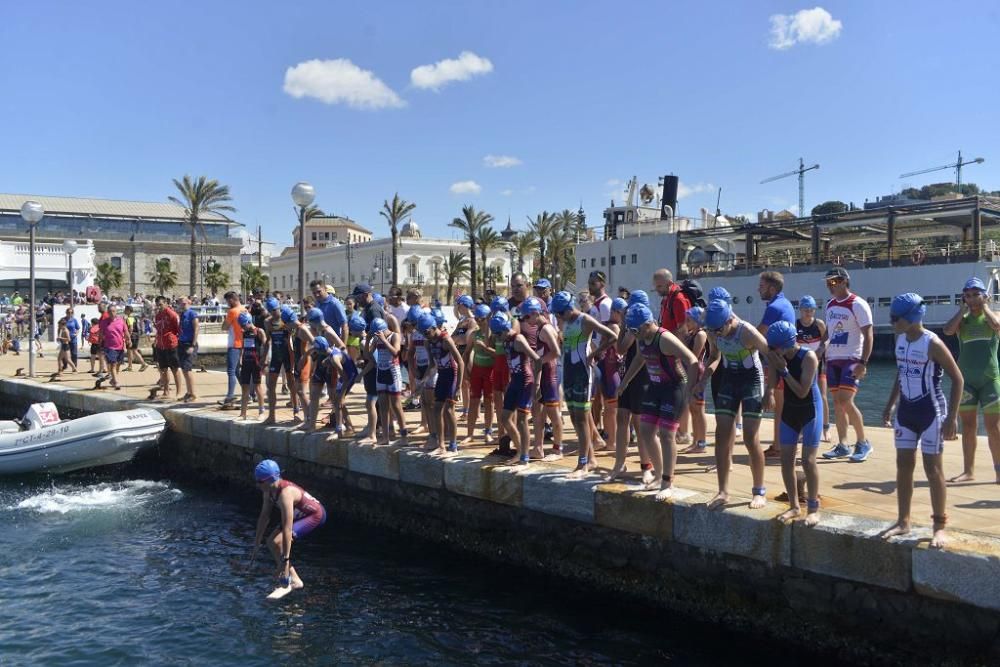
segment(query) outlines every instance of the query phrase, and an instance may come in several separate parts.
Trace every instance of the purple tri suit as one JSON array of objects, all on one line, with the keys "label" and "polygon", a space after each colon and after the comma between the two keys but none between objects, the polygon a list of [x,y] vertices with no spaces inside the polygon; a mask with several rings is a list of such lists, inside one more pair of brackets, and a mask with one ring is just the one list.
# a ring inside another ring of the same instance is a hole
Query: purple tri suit
[{"label": "purple tri suit", "polygon": [[510,375],[510,380],[504,396],[503,409],[507,411],[517,410],[527,413],[531,411],[532,401],[535,387],[531,360],[526,353],[516,350],[514,343],[517,337],[512,337],[504,343]]},{"label": "purple tri suit", "polygon": [[[540,396],[542,404],[546,406],[560,406],[559,382],[557,364],[557,360],[552,360],[542,364],[539,382]],[[548,353],[548,347],[541,339],[540,333],[544,327],[551,326],[547,321],[540,326],[522,321],[520,325],[521,333],[525,338],[530,348],[541,357]]]},{"label": "purple tri suit", "polygon": [[437,376],[434,390],[435,402],[456,402],[458,393],[457,370],[451,353],[443,343],[449,335],[443,331],[434,339],[426,339],[429,355],[435,361],[437,368]]},{"label": "purple tri suit", "polygon": [[686,388],[686,380],[678,371],[675,359],[662,353],[660,349],[660,337],[667,331],[660,326],[649,344],[638,339],[638,348],[644,359],[649,378],[647,389],[642,399],[640,422],[657,425],[661,429],[676,431],[679,426],[679,419],[685,406]]}]

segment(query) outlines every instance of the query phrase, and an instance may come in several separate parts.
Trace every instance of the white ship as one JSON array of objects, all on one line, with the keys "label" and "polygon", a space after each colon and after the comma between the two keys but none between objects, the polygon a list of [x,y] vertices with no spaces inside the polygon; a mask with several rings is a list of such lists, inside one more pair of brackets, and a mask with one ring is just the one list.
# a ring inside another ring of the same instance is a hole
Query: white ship
[{"label": "white ship", "polygon": [[590,271],[601,270],[607,275],[608,293],[617,294],[618,287],[651,290],[651,276],[658,268],[670,268],[676,281],[696,278],[706,292],[713,286],[723,286],[732,295],[736,314],[752,323],[760,321],[765,306],[758,296],[759,273],[768,269],[784,274],[784,292],[795,306],[802,295],[813,295],[822,308],[830,297],[823,275],[834,266],[843,266],[851,275],[851,290],[869,301],[877,331],[888,333],[890,299],[902,292],[917,292],[928,305],[926,323],[940,327],[957,312],[965,279],[977,275],[987,286],[994,303],[1000,303],[1000,247],[986,232],[1000,232],[1000,200],[978,196],[928,202],[885,198],[862,209],[816,217],[799,218],[789,214],[752,221],[731,221],[722,216],[704,214],[698,219],[674,216],[677,177],[665,177],[665,196],[658,202],[651,186],[642,186],[640,203],[635,203],[636,181],[632,179],[626,204],[604,210],[604,228],[576,246],[577,284],[585,285]]}]

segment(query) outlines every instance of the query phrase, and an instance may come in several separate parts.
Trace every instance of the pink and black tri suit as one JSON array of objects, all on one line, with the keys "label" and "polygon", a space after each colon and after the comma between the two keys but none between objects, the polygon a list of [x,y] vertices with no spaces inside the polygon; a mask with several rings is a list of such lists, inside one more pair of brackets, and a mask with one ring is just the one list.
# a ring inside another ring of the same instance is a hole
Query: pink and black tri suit
[{"label": "pink and black tri suit", "polygon": [[531,359],[527,354],[515,348],[516,336],[510,336],[504,344],[510,376],[510,380],[505,392],[503,406],[504,411],[518,410],[522,412],[529,413],[531,409],[534,392],[534,373]]},{"label": "pink and black tri suit", "polygon": [[678,428],[680,416],[685,408],[686,392],[686,378],[678,371],[676,359],[664,354],[660,349],[660,338],[667,331],[660,326],[649,344],[637,338],[639,352],[643,356],[649,377],[649,383],[642,399],[640,420],[645,423],[658,425],[659,428],[675,432]]},{"label": "pink and black tri suit", "polygon": [[299,490],[301,494],[300,499],[293,504],[293,519],[292,534],[294,539],[300,539],[325,523],[327,516],[326,510],[320,502],[299,486],[288,480],[281,479],[277,481],[277,487],[270,489],[269,494],[271,502],[277,505],[279,495],[284,489],[289,487]]},{"label": "pink and black tri suit", "polygon": [[434,390],[435,402],[456,402],[458,393],[457,372],[456,365],[450,351],[444,344],[449,335],[442,330],[434,339],[427,338],[428,350],[437,367],[437,376]]}]

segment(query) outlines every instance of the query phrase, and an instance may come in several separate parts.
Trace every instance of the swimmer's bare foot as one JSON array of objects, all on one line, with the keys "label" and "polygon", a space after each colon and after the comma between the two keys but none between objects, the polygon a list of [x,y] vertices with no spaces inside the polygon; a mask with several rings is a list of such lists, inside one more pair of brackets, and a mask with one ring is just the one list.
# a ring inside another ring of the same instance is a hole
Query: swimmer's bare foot
[{"label": "swimmer's bare foot", "polygon": [[812,527],[818,524],[820,520],[820,512],[809,512],[803,520],[804,525],[808,527]]},{"label": "swimmer's bare foot", "polygon": [[298,590],[304,588],[304,583],[300,578],[296,578],[290,581],[290,585],[293,590]]},{"label": "swimmer's bare foot", "polygon": [[606,481],[611,482],[616,480],[620,476],[627,473],[627,466],[623,465],[620,469],[618,468],[614,468],[610,471],[606,477]]},{"label": "swimmer's bare foot", "polygon": [[884,540],[887,540],[893,537],[905,535],[909,534],[911,529],[908,521],[900,521],[895,524],[878,535]]},{"label": "swimmer's bare foot", "polygon": [[655,500],[659,501],[664,502],[672,498],[674,491],[673,487],[662,488],[655,496]]},{"label": "swimmer's bare foot", "polygon": [[707,508],[712,511],[723,508],[729,502],[729,497],[727,492],[719,491],[707,504]]},{"label": "swimmer's bare foot", "polygon": [[[973,473],[969,471],[965,471],[959,475],[958,475],[947,480],[949,484],[950,483],[959,483],[973,481],[974,477]],[[1000,476],[997,477],[1000,479]]]},{"label": "swimmer's bare foot", "polygon": [[556,450],[551,453],[547,455],[542,459],[545,461],[557,461],[562,459],[563,455],[561,451]]},{"label": "swimmer's bare foot", "polygon": [[935,549],[944,549],[947,545],[949,541],[946,532],[946,530],[943,526],[935,528],[929,547]]},{"label": "swimmer's bare foot", "polygon": [[443,446],[439,446],[429,451],[430,456],[445,456],[447,452],[446,448]]},{"label": "swimmer's bare foot", "polygon": [[824,429],[823,432],[822,437],[822,441],[825,442],[829,443],[830,441],[829,429]]},{"label": "swimmer's bare foot", "polygon": [[589,466],[586,464],[578,467],[566,475],[568,479],[581,479],[585,477],[589,474],[590,470]]},{"label": "swimmer's bare foot", "polygon": [[692,444],[679,452],[679,454],[698,454],[706,452],[706,445],[703,441],[701,442],[697,442]]},{"label": "swimmer's bare foot", "polygon": [[647,469],[643,471],[641,481],[642,485],[645,487],[651,484],[655,479],[655,475],[651,469]]},{"label": "swimmer's bare foot", "polygon": [[786,524],[798,518],[801,512],[801,508],[797,507],[792,507],[776,517],[779,522]]},{"label": "swimmer's bare foot", "polygon": [[766,506],[767,501],[765,495],[754,495],[751,500],[749,504],[749,509],[760,509]]}]

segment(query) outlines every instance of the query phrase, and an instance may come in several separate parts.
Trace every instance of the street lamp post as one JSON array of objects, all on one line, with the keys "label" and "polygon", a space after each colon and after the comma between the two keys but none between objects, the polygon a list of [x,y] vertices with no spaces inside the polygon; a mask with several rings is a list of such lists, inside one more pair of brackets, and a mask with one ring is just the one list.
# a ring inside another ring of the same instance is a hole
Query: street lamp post
[{"label": "street lamp post", "polygon": [[386,262],[385,251],[383,250],[378,253],[375,257],[375,262],[373,266],[373,276],[377,274],[380,276],[380,292],[384,292],[386,268]]},{"label": "street lamp post", "polygon": [[70,302],[71,306],[75,303],[74,274],[73,273],[73,254],[78,250],[78,245],[76,241],[71,239],[64,239],[63,244],[63,248],[68,258],[68,278]]},{"label": "street lamp post", "polygon": [[306,210],[313,202],[315,198],[315,188],[307,182],[298,182],[292,189],[291,194],[294,204],[299,207],[298,272],[299,302],[306,296],[305,279],[305,269],[304,252],[306,240],[304,227]]},{"label": "street lamp post", "polygon": [[28,377],[35,377],[35,351],[32,345],[35,329],[38,325],[36,313],[37,309],[36,298],[35,267],[35,233],[36,225],[44,218],[44,209],[41,204],[32,200],[23,203],[20,212],[22,219],[29,225],[29,278],[30,322],[28,346],[29,366]]},{"label": "street lamp post", "polygon": [[[506,244],[511,268],[511,274],[515,272],[514,265],[514,260],[516,252],[514,241],[518,234],[511,226],[510,219],[508,218],[507,227],[500,232],[501,237]],[[521,270],[519,266],[517,270]]]}]

